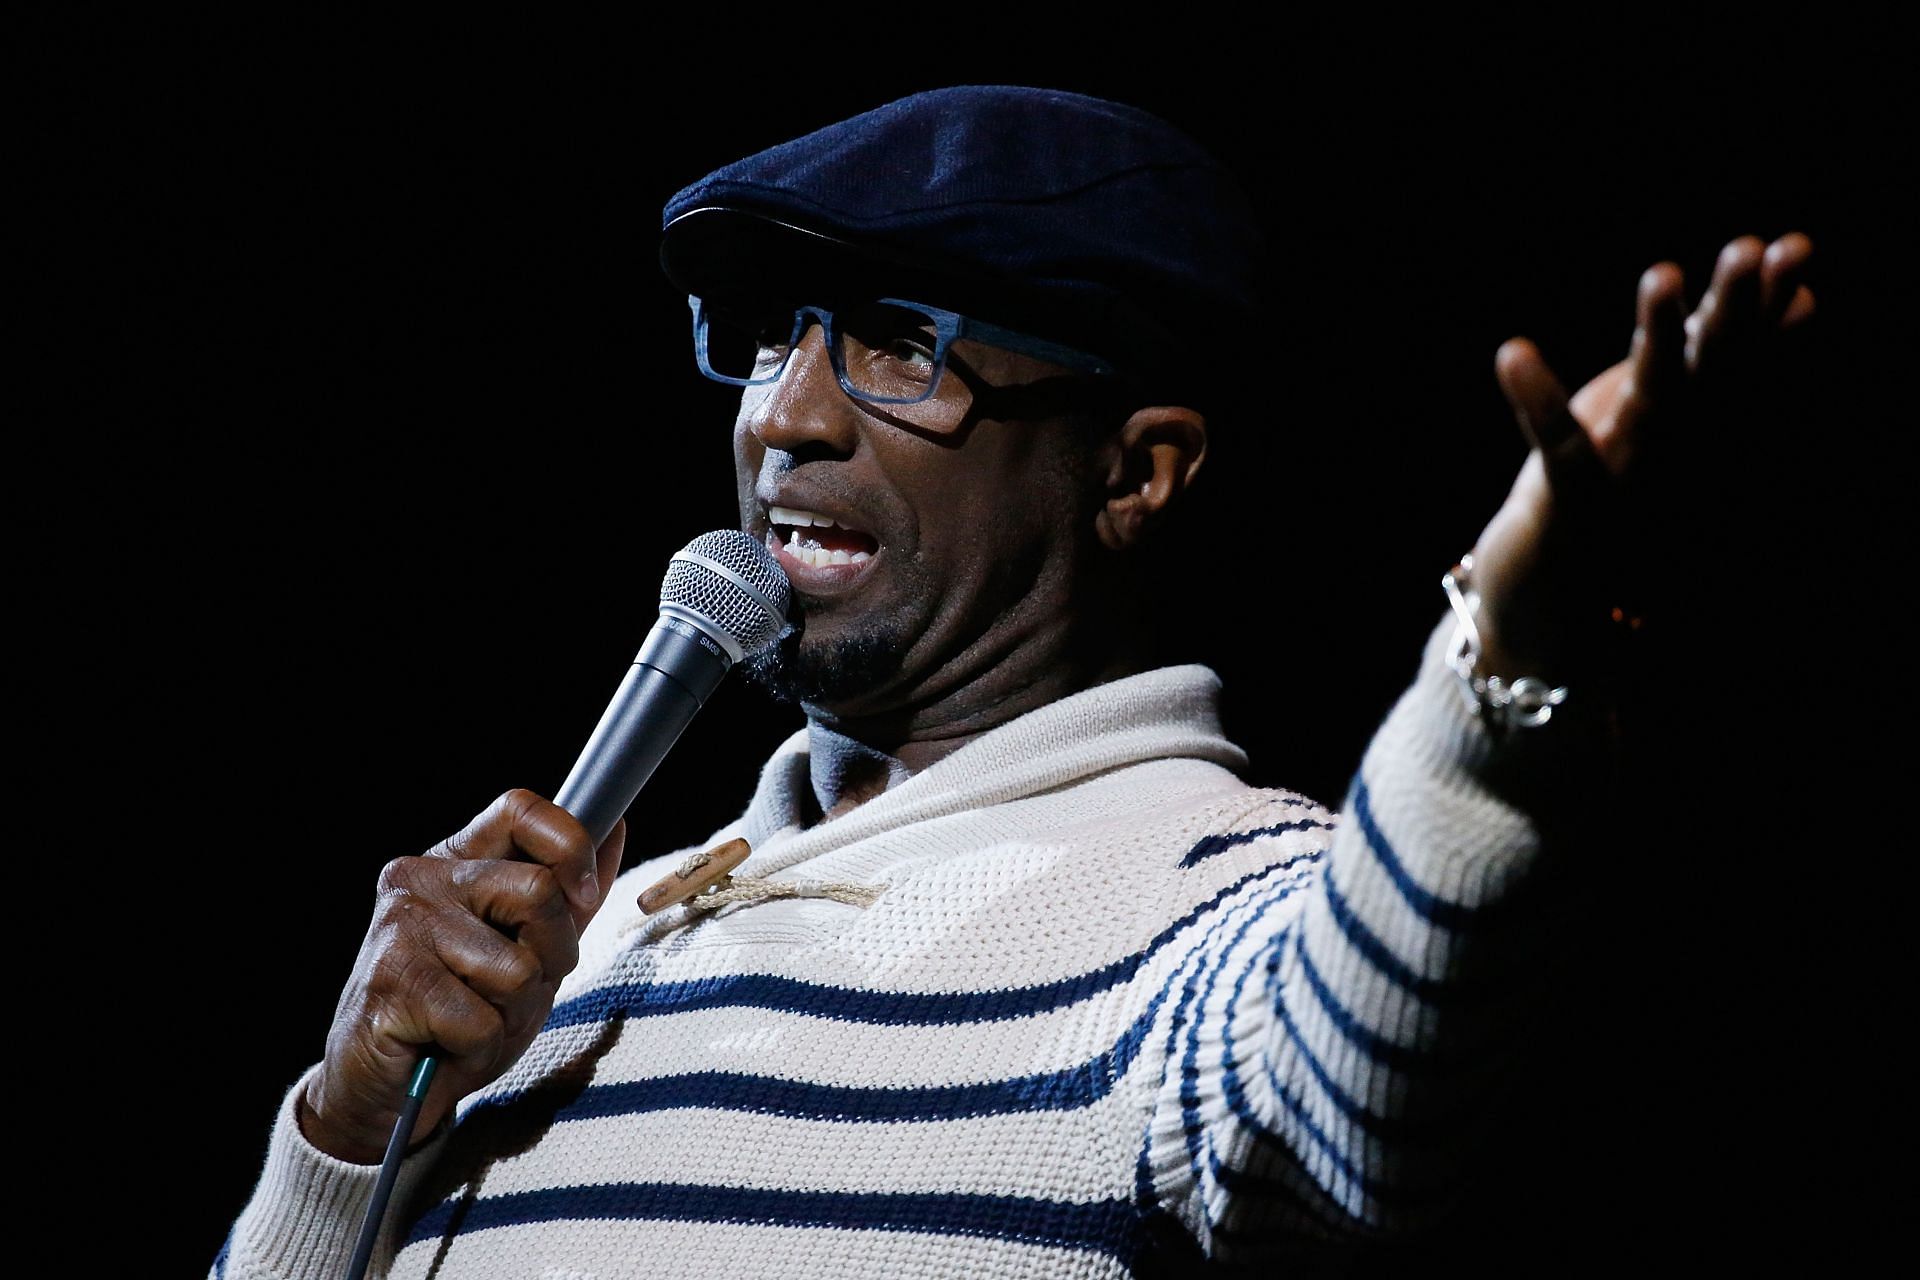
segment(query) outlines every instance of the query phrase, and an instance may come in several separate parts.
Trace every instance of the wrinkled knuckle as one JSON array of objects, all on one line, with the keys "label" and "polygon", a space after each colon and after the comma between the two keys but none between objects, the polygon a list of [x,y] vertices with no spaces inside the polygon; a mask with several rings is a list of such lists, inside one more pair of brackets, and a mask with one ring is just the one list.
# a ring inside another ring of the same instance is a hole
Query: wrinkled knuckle
[{"label": "wrinkled knuckle", "polygon": [[516,787],[502,793],[496,800],[494,807],[496,811],[514,814],[523,814],[533,809],[543,802],[541,797],[530,789]]},{"label": "wrinkled knuckle", "polygon": [[403,856],[390,861],[382,867],[377,880],[377,892],[379,897],[386,899],[417,892],[421,886],[422,864],[425,859],[414,856]]},{"label": "wrinkled knuckle", "polygon": [[408,873],[402,864],[404,860],[395,858],[383,866],[378,874],[376,882],[376,893],[383,898],[403,888]]},{"label": "wrinkled knuckle", "polygon": [[497,869],[503,865],[510,865],[491,860],[467,860],[454,865],[448,871],[449,884],[455,888],[463,890],[474,888],[498,873]]}]

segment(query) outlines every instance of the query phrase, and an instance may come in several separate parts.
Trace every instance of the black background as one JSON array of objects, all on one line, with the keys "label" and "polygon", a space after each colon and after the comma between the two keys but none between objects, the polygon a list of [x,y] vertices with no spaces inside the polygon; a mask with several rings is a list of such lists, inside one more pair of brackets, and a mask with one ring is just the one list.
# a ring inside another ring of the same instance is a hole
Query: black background
[{"label": "black background", "polygon": [[[84,1159],[191,1162],[165,1252],[210,1259],[253,1182],[276,1100],[320,1050],[385,860],[427,847],[511,785],[554,789],[648,626],[665,557],[697,531],[733,523],[727,389],[702,382],[687,349],[686,311],[653,264],[659,206],[718,164],[916,90],[952,83],[1037,83],[1130,101],[1187,128],[1246,179],[1279,250],[1260,413],[1217,440],[1212,500],[1233,510],[1241,537],[1193,567],[1217,601],[1230,730],[1253,754],[1252,777],[1335,802],[1443,606],[1437,579],[1496,508],[1525,452],[1491,375],[1494,348],[1517,332],[1535,338],[1571,388],[1625,353],[1638,271],[1672,258],[1697,294],[1719,246],[1737,234],[1806,230],[1817,242],[1825,418],[1768,440],[1729,441],[1724,462],[1752,560],[1807,570],[1863,505],[1890,424],[1847,408],[1884,213],[1866,212],[1896,166],[1870,32],[1842,46],[1671,20],[1547,32],[1495,15],[1389,32],[1321,20],[1272,34],[1028,24],[1003,30],[924,11],[852,19],[820,11],[729,22],[726,37],[579,27],[340,30],[323,24],[94,31],[69,47],[59,89],[30,110],[52,139],[46,181],[30,185],[51,279],[32,426],[46,463],[17,473],[33,618],[52,619],[50,751],[33,786],[112,778],[63,803],[62,828],[92,870],[58,953],[68,973],[98,962],[113,999],[81,1004],[117,1029],[73,1025],[75,996],[47,1024],[99,1038],[118,1067],[110,1128]],[[1732,805],[1700,861],[1743,887],[1607,923],[1608,944],[1660,957],[1633,970],[1654,1020],[1683,1038],[1612,1055],[1540,1106],[1566,1136],[1534,1139],[1468,1211],[1452,1247],[1510,1264],[1551,1236],[1570,1259],[1631,1257],[1651,1223],[1766,1249],[1780,1209],[1822,1184],[1804,1114],[1777,1130],[1803,1050],[1773,1031],[1754,1052],[1689,1048],[1725,978],[1758,1017],[1749,964],[1787,964],[1783,893],[1805,931],[1833,930],[1798,835],[1772,823],[1829,739],[1790,675],[1739,722],[1765,741],[1718,738],[1719,674],[1706,675],[1692,774],[1642,802],[1650,831],[1674,808]],[[799,719],[729,684],[632,812],[629,862],[699,840],[739,811],[763,757]],[[1619,851],[1622,876],[1653,891],[1673,874],[1658,843]],[[1689,1100],[1710,1074],[1741,1099],[1699,1127]],[[1778,599],[1755,599],[1748,644],[1774,652]],[[1844,590],[1826,569],[1793,579],[1802,602]],[[1845,1247],[1851,1219],[1834,1209],[1816,1247]],[[1701,903],[1728,908],[1701,933]]]}]

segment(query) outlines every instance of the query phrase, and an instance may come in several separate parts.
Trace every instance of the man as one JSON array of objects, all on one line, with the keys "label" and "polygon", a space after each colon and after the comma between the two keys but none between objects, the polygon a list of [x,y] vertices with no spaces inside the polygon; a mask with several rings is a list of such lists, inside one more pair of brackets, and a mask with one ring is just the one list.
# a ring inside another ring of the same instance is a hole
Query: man
[{"label": "man", "polygon": [[235,1275],[337,1275],[344,1266],[413,1062],[430,1047],[443,1057],[375,1264],[383,1275],[1114,1275],[1207,1261],[1311,1261],[1439,1217],[1535,957],[1545,850],[1568,844],[1606,793],[1616,633],[1656,590],[1627,535],[1659,527],[1621,504],[1661,491],[1654,447],[1706,423],[1776,337],[1811,314],[1805,237],[1734,241],[1690,319],[1671,265],[1645,273],[1631,355],[1569,401],[1530,343],[1503,346],[1497,373],[1534,448],[1508,499],[1453,576],[1459,606],[1429,636],[1417,678],[1375,737],[1339,816],[1295,793],[1246,787],[1216,718],[1217,679],[1154,650],[1140,563],[1164,525],[1176,529],[1233,380],[1259,356],[1252,220],[1219,166],[1160,120],[1112,103],[1043,90],[970,87],[917,95],[724,168],[668,203],[661,261],[691,306],[702,372],[743,388],[733,442],[742,527],[767,541],[795,587],[796,625],[753,674],[804,708],[808,725],[768,761],[748,812],[713,838],[751,848],[726,891],[643,914],[635,895],[684,880],[685,850],[618,872],[626,832],[593,849],[573,819],[540,796],[513,791],[426,856],[394,861],[322,1060],[286,1095],[260,1184],[214,1270]]}]

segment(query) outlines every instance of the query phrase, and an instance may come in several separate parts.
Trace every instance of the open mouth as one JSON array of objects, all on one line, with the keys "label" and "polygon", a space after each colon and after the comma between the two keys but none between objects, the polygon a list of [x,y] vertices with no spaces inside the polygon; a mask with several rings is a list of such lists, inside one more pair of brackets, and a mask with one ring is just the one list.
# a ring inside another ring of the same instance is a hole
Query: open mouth
[{"label": "open mouth", "polygon": [[800,563],[813,567],[861,564],[872,558],[879,549],[878,540],[863,530],[842,525],[830,517],[805,510],[774,506],[769,508],[769,522],[774,536],[787,554]]}]

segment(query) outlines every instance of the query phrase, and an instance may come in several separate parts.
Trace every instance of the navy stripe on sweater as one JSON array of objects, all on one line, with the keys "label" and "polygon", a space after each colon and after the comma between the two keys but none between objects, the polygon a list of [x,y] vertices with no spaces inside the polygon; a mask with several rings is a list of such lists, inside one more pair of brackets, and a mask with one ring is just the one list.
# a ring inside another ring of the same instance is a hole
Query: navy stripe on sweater
[{"label": "navy stripe on sweater", "polygon": [[[1295,930],[1296,921],[1290,921],[1246,960],[1237,976],[1222,1020],[1222,1090],[1233,1114],[1252,1124],[1257,1137],[1271,1139],[1261,1145],[1291,1167],[1300,1167],[1300,1155],[1253,1112],[1239,1076],[1232,1027],[1234,1010],[1241,1007],[1248,978],[1259,969],[1270,976],[1277,971],[1279,952],[1291,941],[1296,955],[1304,965],[1303,929]],[[1298,1119],[1305,1134],[1345,1174],[1382,1202],[1421,1198],[1424,1193],[1381,1182],[1366,1174],[1307,1114],[1301,1101],[1278,1079],[1270,1052],[1262,1054],[1268,1083]],[[1189,1032],[1187,1051],[1182,1064],[1182,1100],[1191,1175],[1198,1181],[1203,1137],[1209,1162],[1215,1161],[1212,1139],[1198,1117],[1195,1084],[1199,1075],[1197,1062],[1199,1019]],[[1287,1036],[1318,1079],[1327,1084],[1333,1101],[1344,1111],[1367,1113],[1334,1085],[1285,1009],[1284,992],[1275,986],[1273,1003]],[[1263,902],[1242,925],[1215,961],[1199,1006],[1203,1012],[1230,954],[1273,902]],[[1393,1121],[1371,1116],[1382,1128],[1393,1127]]]},{"label": "navy stripe on sweater", "polygon": [[[1429,1146],[1435,1141],[1429,1125],[1397,1116],[1383,1115],[1374,1111],[1348,1093],[1313,1053],[1304,1033],[1294,1020],[1285,1000],[1277,994],[1271,1005],[1298,1054],[1322,1089],[1346,1119],[1380,1140],[1406,1146]],[[1277,1094],[1283,1087],[1269,1056],[1265,1072],[1269,1084]],[[1281,958],[1277,946],[1265,964],[1270,979],[1277,970]],[[1236,988],[1234,1000],[1237,1007],[1242,992]]]},{"label": "navy stripe on sweater", "polygon": [[[1145,1219],[1155,1219],[1163,1215],[1154,1194],[1151,1159],[1152,1133],[1149,1123],[1136,1160],[1135,1181],[1135,1203]],[[1171,1064],[1175,1059],[1175,1050],[1188,1006],[1193,998],[1198,974],[1197,969],[1195,975],[1184,980],[1182,995],[1169,1016],[1166,1042],[1162,1049],[1162,1064]],[[1161,988],[1163,997],[1177,982],[1181,982],[1189,964],[1203,961],[1206,948],[1220,928],[1228,922],[1229,917],[1224,916],[1205,931],[1200,939],[1182,958]],[[1193,1240],[1194,1247],[1198,1250],[1198,1242]]]},{"label": "navy stripe on sweater", "polygon": [[[1303,1099],[1278,1076],[1270,1053],[1265,1056],[1265,1076],[1274,1095],[1328,1160],[1366,1195],[1384,1205],[1410,1205],[1427,1203],[1446,1189],[1389,1182],[1368,1173],[1351,1159],[1312,1118]],[[1240,1118],[1262,1148],[1277,1162],[1293,1165],[1301,1164],[1302,1152],[1252,1107],[1236,1066],[1236,1044],[1230,1018],[1223,1029],[1223,1092],[1233,1114]],[[1301,1054],[1308,1055],[1307,1043],[1290,1017],[1285,1017],[1284,999],[1288,986],[1277,987],[1274,1007],[1281,1012],[1289,1032],[1288,1038]],[[1304,958],[1300,944],[1301,932],[1292,935],[1295,957]],[[1262,950],[1275,949],[1289,940],[1284,935]]]},{"label": "navy stripe on sweater", "polygon": [[1349,794],[1348,811],[1352,813],[1374,854],[1409,907],[1423,919],[1439,927],[1458,930],[1472,922],[1479,913],[1464,905],[1438,896],[1416,882],[1377,823],[1371,807],[1370,792],[1363,778],[1356,773]]},{"label": "navy stripe on sweater", "polygon": [[1201,838],[1182,859],[1178,865],[1183,868],[1190,867],[1203,860],[1242,844],[1292,831],[1314,829],[1333,830],[1333,825],[1312,819],[1301,819],[1243,832],[1207,835]]},{"label": "navy stripe on sweater", "polygon": [[[1198,1118],[1198,1066],[1199,1034],[1219,979],[1234,950],[1245,938],[1249,931],[1280,898],[1260,903],[1249,912],[1208,968],[1205,986],[1197,1002],[1195,1015],[1188,1029],[1186,1050],[1181,1063],[1181,1101],[1189,1171],[1197,1184],[1201,1179],[1202,1135],[1205,1129]],[[1275,945],[1287,935],[1290,924],[1281,928],[1275,939]]]},{"label": "navy stripe on sweater", "polygon": [[[1189,1172],[1197,1185],[1204,1185],[1200,1175],[1202,1151],[1209,1170],[1217,1174],[1221,1167],[1213,1137],[1198,1117],[1198,1095],[1195,1088],[1198,1078],[1199,1030],[1219,977],[1235,949],[1274,902],[1262,902],[1241,925],[1217,958],[1198,1007],[1200,1012],[1189,1031],[1187,1050],[1182,1062],[1183,1129],[1187,1142]],[[1248,976],[1261,966],[1261,958],[1269,952],[1279,953],[1298,920],[1290,920],[1246,961],[1235,980],[1231,1000],[1223,1012],[1224,1091],[1229,1095],[1239,1087],[1231,1062],[1232,1042],[1229,1029],[1234,1010],[1238,1010]],[[1290,1201],[1330,1231],[1345,1231],[1348,1225],[1343,1221],[1326,1219],[1323,1208],[1287,1186]],[[1290,1153],[1290,1161],[1298,1168],[1297,1158]],[[1325,1191],[1308,1180],[1323,1196]],[[1338,1160],[1342,1153],[1329,1152]]]},{"label": "navy stripe on sweater", "polygon": [[[553,1114],[553,1121],[584,1120],[681,1108],[701,1108],[780,1115],[804,1119],[868,1123],[929,1122],[1039,1110],[1067,1110],[1088,1107],[1105,1098],[1132,1065],[1175,980],[1176,971],[1113,1045],[1086,1061],[1055,1071],[967,1084],[909,1087],[831,1085],[745,1073],[695,1072],[588,1087]],[[462,1118],[515,1106],[541,1087],[477,1101]],[[1261,911],[1292,896],[1309,881],[1297,881],[1276,887],[1262,900]],[[1227,920],[1211,922],[1196,954]]]},{"label": "navy stripe on sweater", "polygon": [[[1277,1098],[1335,1169],[1367,1197],[1383,1205],[1419,1204],[1431,1198],[1424,1190],[1388,1181],[1367,1171],[1341,1150],[1308,1114],[1304,1101],[1282,1085],[1275,1092]],[[1307,1166],[1293,1142],[1269,1124],[1267,1119],[1253,1110],[1237,1078],[1231,1078],[1227,1095],[1231,1111],[1254,1141],[1254,1148],[1270,1168],[1293,1167],[1306,1171]],[[1331,1187],[1315,1181],[1355,1226],[1371,1225],[1353,1217],[1345,1204],[1339,1202]],[[1251,1164],[1255,1152],[1249,1152],[1248,1160]]]},{"label": "navy stripe on sweater", "polygon": [[761,1113],[805,1119],[863,1123],[934,1122],[990,1115],[1087,1107],[1104,1098],[1129,1069],[1159,1008],[1158,998],[1122,1035],[1115,1045],[1087,1061],[1058,1071],[976,1083],[910,1087],[828,1085],[746,1073],[695,1072],[615,1084],[591,1086],[554,1115],[555,1121],[583,1120],[680,1108],[696,1108]]},{"label": "navy stripe on sweater", "polygon": [[[1194,1019],[1189,1028],[1187,1049],[1180,1066],[1182,1079],[1183,1135],[1186,1143],[1189,1175],[1201,1186],[1199,1171],[1203,1145],[1209,1165],[1219,1164],[1212,1140],[1198,1116],[1196,1095],[1198,1032],[1218,978],[1234,950],[1252,928],[1286,894],[1282,894],[1257,903],[1213,961],[1204,992],[1194,1004]],[[1246,976],[1257,966],[1260,956],[1283,945],[1294,923],[1290,921],[1255,953],[1236,981],[1236,995],[1243,989]],[[1169,1039],[1168,1058],[1172,1059],[1172,1046],[1189,1000],[1193,999],[1200,974],[1198,970],[1186,984],[1186,995],[1175,1015],[1174,1033]],[[1295,1197],[1295,1203],[1308,1212],[1319,1213],[1318,1206]],[[1220,927],[1232,922],[1224,918],[1197,951],[1203,951]],[[1329,1229],[1345,1228],[1322,1220]]]},{"label": "navy stripe on sweater", "polygon": [[1036,1245],[1092,1250],[1124,1256],[1130,1251],[1134,1208],[1122,1199],[1075,1203],[1026,1197],[940,1193],[857,1193],[728,1187],[699,1184],[621,1183],[552,1188],[440,1203],[418,1220],[407,1234],[406,1245],[441,1237],[450,1230],[462,1234],[526,1224],[574,1220],[678,1221],[855,1229],[987,1237]]},{"label": "navy stripe on sweater", "polygon": [[1424,977],[1398,958],[1357,914],[1329,873],[1326,886],[1327,903],[1332,917],[1349,944],[1395,985],[1437,1007],[1462,1002],[1462,989],[1460,984]]},{"label": "navy stripe on sweater", "polygon": [[[1306,1173],[1300,1152],[1293,1149],[1254,1112],[1236,1072],[1232,1009],[1239,1006],[1248,977],[1258,968],[1273,974],[1275,963],[1265,963],[1268,955],[1276,956],[1290,938],[1298,938],[1290,923],[1263,943],[1240,969],[1227,1019],[1223,1019],[1221,1062],[1223,1066],[1223,1091],[1236,1118],[1252,1136],[1269,1162],[1300,1171],[1321,1194],[1331,1195]],[[1306,1106],[1273,1073],[1270,1054],[1264,1054],[1268,1079],[1306,1136],[1332,1164],[1367,1194],[1387,1203],[1404,1199],[1421,1199],[1419,1192],[1407,1197],[1403,1188],[1372,1178],[1306,1113]],[[1199,1185],[1203,1138],[1207,1138],[1203,1157],[1211,1168],[1219,1165],[1210,1134],[1198,1116],[1192,1082],[1197,1075],[1195,1054],[1199,1039],[1189,1032],[1187,1054],[1181,1063],[1183,1116],[1183,1135],[1187,1140],[1188,1173]],[[1353,1220],[1334,1202],[1331,1207],[1338,1217],[1330,1217],[1320,1204],[1296,1192],[1287,1197],[1298,1208],[1313,1214],[1324,1229],[1339,1235],[1354,1231],[1364,1224]],[[1237,944],[1279,898],[1258,904],[1236,930],[1235,936],[1213,961],[1208,987]],[[1135,1174],[1135,1196],[1141,1200],[1150,1198],[1150,1179],[1146,1173],[1146,1151],[1142,1150]],[[1187,993],[1176,1014],[1183,1016],[1200,978],[1200,970],[1187,980]],[[1296,1035],[1296,1046],[1306,1053],[1306,1044]],[[1207,1002],[1203,997],[1196,1008],[1197,1018]]]},{"label": "navy stripe on sweater", "polygon": [[1436,1074],[1445,1070],[1447,1064],[1430,1047],[1401,1045],[1368,1027],[1343,1004],[1312,962],[1303,944],[1296,945],[1296,953],[1301,971],[1310,989],[1332,1024],[1347,1040],[1373,1060],[1399,1072],[1408,1073]]},{"label": "navy stripe on sweater", "polygon": [[[1252,905],[1255,920],[1275,903],[1290,895],[1299,886],[1289,886],[1278,895],[1265,899],[1252,899],[1222,913],[1195,942],[1163,985],[1162,996],[1176,983],[1182,983],[1182,993],[1171,1014],[1161,1058],[1170,1072],[1177,1061],[1176,1049],[1191,1006],[1197,1018],[1200,1011],[1195,1004],[1199,983],[1206,970],[1207,952],[1220,932],[1235,925],[1234,911]],[[1135,1202],[1148,1220],[1166,1215],[1159,1207],[1154,1192],[1151,1161],[1152,1139],[1150,1128],[1143,1140],[1136,1160],[1135,1181]],[[1183,1136],[1187,1141],[1190,1174],[1193,1170],[1194,1142],[1196,1127],[1183,1087]],[[1183,978],[1190,964],[1195,966],[1192,974]],[[1240,934],[1244,934],[1250,920],[1240,926]]]},{"label": "navy stripe on sweater", "polygon": [[1151,957],[1208,912],[1251,883],[1323,857],[1324,848],[1304,852],[1235,880],[1156,934],[1144,948],[1090,972],[1027,987],[980,991],[938,992],[892,992],[827,985],[771,975],[746,974],[663,983],[626,983],[594,989],[555,1006],[542,1030],[602,1022],[616,1016],[653,1017],[718,1007],[753,1007],[837,1020],[889,1025],[932,1025],[1009,1020],[1049,1012],[1084,1000],[1130,980]]}]

